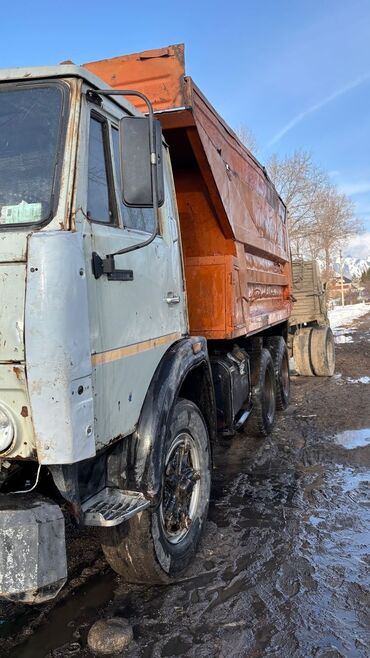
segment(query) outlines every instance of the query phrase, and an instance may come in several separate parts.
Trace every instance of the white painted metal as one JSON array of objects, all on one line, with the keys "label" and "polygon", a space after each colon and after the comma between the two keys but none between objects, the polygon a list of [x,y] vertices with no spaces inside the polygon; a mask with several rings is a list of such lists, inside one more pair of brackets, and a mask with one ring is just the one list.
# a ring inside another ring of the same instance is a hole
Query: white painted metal
[{"label": "white painted metal", "polygon": [[25,288],[25,281],[26,267],[25,263],[13,263],[0,263],[0,296],[1,304],[0,337],[0,361],[22,361],[24,358],[24,347],[23,324]]},{"label": "white painted metal", "polygon": [[0,262],[19,262],[26,261],[27,234],[31,231],[22,229],[20,232],[14,230],[10,231],[0,231]]},{"label": "white painted metal", "polygon": [[[63,66],[0,72],[0,80],[71,76],[66,81],[71,91],[70,117],[68,125],[58,206],[54,217],[49,224],[33,232],[25,227],[5,232],[0,230],[0,268],[20,274],[6,290],[7,317],[2,316],[0,325],[10,336],[16,326],[18,342],[12,341],[13,363],[0,365],[0,402],[6,405],[15,421],[16,439],[8,457],[30,457],[36,453],[41,464],[71,463],[87,458],[116,438],[132,432],[137,424],[144,399],[155,371],[166,350],[188,330],[179,227],[173,182],[167,151],[165,178],[166,201],[160,212],[160,235],[147,247],[116,258],[116,268],[133,269],[135,279],[131,282],[108,281],[105,275],[95,281],[91,267],[91,255],[94,250],[103,256],[147,238],[147,233],[90,222],[86,216],[88,139],[90,108],[82,94],[88,87],[82,87],[81,76],[89,86],[107,87],[88,72],[78,67]],[[93,106],[117,127],[124,108],[134,114],[139,114],[124,98],[104,98],[102,109]],[[21,341],[22,322],[24,322],[28,380],[26,384],[24,354],[16,363],[21,374],[15,387],[14,353]],[[129,349],[122,356],[104,357],[91,366],[91,356],[106,354],[121,348]],[[178,304],[166,303],[172,297],[181,299]],[[119,199],[118,180],[114,180],[115,192]],[[25,287],[24,272],[27,257],[27,279]],[[79,148],[76,166],[77,141]],[[0,362],[8,359],[0,355]]]},{"label": "white painted metal", "polygon": [[[116,226],[96,223],[87,220],[85,211],[76,211],[76,228],[83,232],[88,285],[89,313],[92,353],[99,354],[134,345],[142,346],[153,339],[165,339],[160,343],[132,353],[121,358],[96,365],[93,370],[96,444],[98,450],[117,437],[131,433],[137,424],[144,399],[155,371],[166,350],[179,338],[187,332],[187,321],[176,204],[170,176],[169,159],[166,152],[165,188],[166,200],[161,212],[161,232],[148,247],[115,257],[116,269],[133,269],[133,282],[109,281],[105,275],[96,280],[91,269],[91,255],[93,251],[104,256],[148,238],[146,233]],[[77,184],[78,188],[77,208],[86,209],[87,199],[86,165],[88,154],[88,140],[80,139],[81,148],[78,158]],[[122,115],[121,109],[105,97],[103,108],[98,111],[116,126]],[[81,124],[81,134],[87,136],[91,109],[98,109],[85,103],[85,115]],[[180,297],[180,304],[168,305],[166,300],[169,294]],[[115,180],[116,194],[119,195],[118,180]]]},{"label": "white painted metal", "polygon": [[85,267],[82,235],[78,233],[49,231],[34,233],[29,240],[25,316],[25,337],[29,394],[32,411],[38,460],[41,464],[54,464],[73,463],[95,455],[91,357]]},{"label": "white painted metal", "polygon": [[[0,334],[5,335],[4,341],[0,340],[0,404],[6,407],[11,415],[16,428],[15,439],[10,449],[6,454],[7,459],[35,457],[35,440],[30,403],[28,395],[25,362],[23,329],[24,325],[25,287],[25,277],[28,239],[33,233],[29,227],[15,226],[10,230],[4,230],[0,225],[0,271],[5,277],[0,276]],[[73,181],[75,165],[76,142],[78,134],[81,80],[71,78],[65,81],[70,90],[70,112],[67,129],[61,176],[59,196],[55,214],[49,223],[36,232],[42,234],[55,229],[59,231],[68,227],[73,191]],[[0,75],[0,80],[10,81],[12,74],[3,71]],[[38,312],[35,307],[35,312],[31,311],[35,323],[41,320],[34,315]],[[51,407],[49,422],[53,422],[53,412]],[[29,80],[34,76],[23,75]],[[44,367],[48,368],[45,360]],[[53,290],[53,296],[57,295]]]},{"label": "white painted metal", "polygon": [[[80,81],[84,80],[91,88],[109,88],[109,86],[86,68],[72,64],[61,64],[53,66],[29,67],[25,67],[2,69],[0,67],[0,82],[13,82],[17,80],[25,80],[53,79],[61,78],[68,79],[76,79]],[[115,103],[116,103],[132,114],[140,115],[140,113],[130,102],[126,97],[120,96],[115,96]]]},{"label": "white painted metal", "polygon": [[0,404],[1,408],[5,409],[12,420],[15,430],[15,435],[12,444],[5,454],[6,458],[13,458],[18,457],[25,458],[36,457],[35,453],[34,436],[30,404],[27,391],[26,375],[24,365],[16,364],[0,364]]}]

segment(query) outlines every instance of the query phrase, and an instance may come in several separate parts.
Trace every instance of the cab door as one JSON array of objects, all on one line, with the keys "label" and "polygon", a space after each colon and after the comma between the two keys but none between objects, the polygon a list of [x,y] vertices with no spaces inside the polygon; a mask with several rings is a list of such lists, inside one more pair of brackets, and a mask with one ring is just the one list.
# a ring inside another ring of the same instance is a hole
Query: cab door
[{"label": "cab door", "polygon": [[[131,280],[121,281],[111,280],[104,274],[96,279],[91,266],[93,251],[102,257],[147,239],[153,228],[154,216],[152,208],[128,208],[120,201],[119,186],[119,140],[117,108],[108,100],[104,100],[104,107],[98,109],[86,103],[86,116],[84,131],[87,137],[84,150],[86,161],[83,199],[79,213],[85,238],[86,270],[88,289],[94,387],[95,433],[98,449],[121,436],[131,433],[135,428],[146,393],[156,368],[166,350],[186,332],[186,315],[176,205],[168,166],[169,160],[166,153],[165,203],[160,212],[160,224],[158,234],[152,243],[143,248],[115,257],[115,268],[131,272]],[[84,157],[80,154],[80,169],[82,172]]]}]

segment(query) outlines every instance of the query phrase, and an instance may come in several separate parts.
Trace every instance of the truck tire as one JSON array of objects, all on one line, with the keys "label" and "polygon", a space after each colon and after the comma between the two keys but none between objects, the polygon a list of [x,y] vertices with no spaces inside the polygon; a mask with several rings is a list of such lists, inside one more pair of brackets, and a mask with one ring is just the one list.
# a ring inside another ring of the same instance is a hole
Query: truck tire
[{"label": "truck tire", "polygon": [[268,349],[263,348],[253,354],[251,379],[252,389],[252,402],[253,406],[251,414],[248,421],[248,428],[255,436],[266,437],[271,431],[275,420],[276,410],[276,388],[274,367],[271,355]]},{"label": "truck tire", "polygon": [[156,509],[143,511],[120,525],[107,531],[102,546],[106,558],[111,567],[124,578],[125,582],[152,584],[169,583],[177,578],[188,566],[194,555],[206,522],[209,502],[211,478],[211,458],[208,431],[201,412],[193,402],[180,398],[175,405],[167,434],[166,451],[163,467],[163,489],[161,502]]},{"label": "truck tire", "polygon": [[287,344],[282,336],[272,336],[267,338],[266,345],[272,357],[274,367],[276,388],[276,408],[279,410],[283,410],[287,408],[290,398],[290,383],[289,358]]},{"label": "truck tire", "polygon": [[293,341],[293,355],[295,367],[298,374],[302,376],[314,376],[311,360],[311,351],[310,347],[312,327],[303,327],[294,334]]},{"label": "truck tire", "polygon": [[335,369],[335,350],[334,337],[331,329],[328,325],[324,327],[315,327],[312,329],[310,345],[310,354],[313,371],[316,376],[333,376]]}]

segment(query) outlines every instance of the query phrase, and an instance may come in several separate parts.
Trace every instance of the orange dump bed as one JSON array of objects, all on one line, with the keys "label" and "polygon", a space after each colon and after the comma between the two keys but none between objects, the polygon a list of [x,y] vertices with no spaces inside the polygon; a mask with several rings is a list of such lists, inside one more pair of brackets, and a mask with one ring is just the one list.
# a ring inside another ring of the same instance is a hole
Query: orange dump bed
[{"label": "orange dump bed", "polygon": [[[151,99],[169,145],[173,167],[182,236],[191,333],[214,339],[232,338],[253,333],[287,319],[290,313],[291,273],[285,207],[263,168],[243,145],[202,94],[190,77],[185,75],[184,60],[184,46],[180,45],[86,64],[83,65],[114,88],[130,88],[142,91]],[[139,100],[138,107],[143,110]]]}]

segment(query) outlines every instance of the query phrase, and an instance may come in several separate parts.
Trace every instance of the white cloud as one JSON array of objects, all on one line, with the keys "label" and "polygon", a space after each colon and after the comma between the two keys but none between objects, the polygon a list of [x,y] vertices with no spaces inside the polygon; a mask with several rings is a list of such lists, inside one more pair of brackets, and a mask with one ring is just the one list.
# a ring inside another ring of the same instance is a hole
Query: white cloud
[{"label": "white cloud", "polygon": [[340,192],[351,196],[352,195],[362,194],[370,192],[370,180],[365,181],[358,181],[350,183],[344,183],[339,186]]},{"label": "white cloud", "polygon": [[268,144],[267,146],[270,147],[275,144],[293,128],[308,116],[323,108],[326,105],[359,86],[370,79],[370,73],[368,73],[354,79],[354,80],[337,90],[320,101],[311,106],[297,115],[290,121],[279,131],[275,134]]},{"label": "white cloud", "polygon": [[348,241],[345,248],[345,255],[351,256],[355,258],[363,258],[365,259],[370,256],[370,231],[352,237]]}]

